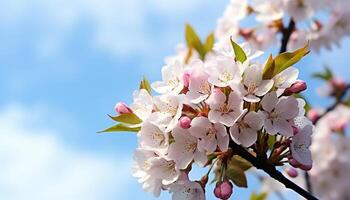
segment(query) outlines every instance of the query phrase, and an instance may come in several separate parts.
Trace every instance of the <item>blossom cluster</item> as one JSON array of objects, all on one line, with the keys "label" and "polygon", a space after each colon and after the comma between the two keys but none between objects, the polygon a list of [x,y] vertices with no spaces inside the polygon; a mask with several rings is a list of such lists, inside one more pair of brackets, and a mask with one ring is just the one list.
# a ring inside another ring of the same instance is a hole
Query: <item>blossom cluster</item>
[{"label": "blossom cluster", "polygon": [[336,200],[341,199],[348,199],[350,198],[348,189],[350,184],[350,139],[346,132],[346,127],[350,122],[350,108],[344,105],[339,105],[332,111],[327,114],[321,119],[319,121],[315,129],[316,134],[313,137],[313,142],[311,149],[314,160],[314,166],[310,172],[310,175],[312,186],[316,194],[322,199]]},{"label": "blossom cluster", "polygon": [[[130,106],[123,103],[118,103],[115,110],[121,115],[111,118],[122,123],[105,131],[136,131],[138,136],[138,147],[135,152],[133,174],[143,186],[144,190],[159,196],[162,190],[171,191],[173,199],[205,199],[205,186],[208,180],[207,176],[198,181],[190,180],[188,175],[194,163],[201,167],[219,168],[219,163],[227,162],[235,153],[230,150],[230,143],[235,143],[244,147],[251,152],[266,155],[270,150],[270,162],[275,165],[282,165],[288,161],[292,166],[307,170],[311,169],[312,163],[310,148],[313,125],[305,116],[305,101],[293,95],[306,89],[306,83],[297,79],[299,71],[289,63],[282,62],[281,55],[274,58],[270,57],[266,62],[261,63],[254,59],[263,53],[253,50],[246,44],[238,45],[231,40],[228,45],[220,43],[214,45],[214,49],[206,54],[205,59],[198,59],[197,54],[192,54],[191,58],[187,60],[185,54],[169,57],[161,71],[163,80],[154,82],[150,85],[146,80],[142,81],[140,89],[133,93],[134,101]],[[228,199],[232,192],[232,184],[222,169],[220,176],[214,180],[218,183],[214,193],[218,198]],[[304,48],[290,54],[295,56],[294,60],[301,59],[300,52],[307,51]],[[269,149],[267,142],[270,138],[273,142]],[[159,94],[152,96],[151,88]]]},{"label": "blossom cluster", "polygon": [[[334,44],[339,45],[340,39],[350,35],[350,23],[349,0],[251,0],[231,0],[222,17],[218,20],[218,24],[215,33],[216,38],[220,41],[226,42],[230,36],[234,36],[236,40],[237,38],[242,37],[257,49],[267,49],[277,44],[279,35],[288,27],[284,27],[283,21],[291,19],[293,24],[290,24],[292,31],[288,46],[289,49],[294,49],[299,47],[309,40],[312,49],[318,51],[322,48],[330,49]],[[244,20],[252,18],[256,20],[256,26],[252,27],[247,27],[243,26]]]}]

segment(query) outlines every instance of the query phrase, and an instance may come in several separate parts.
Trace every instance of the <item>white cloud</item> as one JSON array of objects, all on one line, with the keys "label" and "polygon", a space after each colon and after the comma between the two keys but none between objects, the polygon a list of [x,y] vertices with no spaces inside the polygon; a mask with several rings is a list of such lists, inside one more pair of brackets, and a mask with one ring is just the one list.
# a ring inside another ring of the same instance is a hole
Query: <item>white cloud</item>
[{"label": "white cloud", "polygon": [[0,161],[1,165],[0,176],[0,199],[5,200],[44,200],[48,199],[53,200],[84,200],[107,199],[117,199],[128,184],[129,174],[124,171],[129,171],[130,163],[129,159],[118,158],[118,163],[115,157],[74,149],[65,144],[57,137],[58,133],[43,125],[45,118],[41,113],[35,110],[29,110],[17,105],[12,105],[0,110]]}]

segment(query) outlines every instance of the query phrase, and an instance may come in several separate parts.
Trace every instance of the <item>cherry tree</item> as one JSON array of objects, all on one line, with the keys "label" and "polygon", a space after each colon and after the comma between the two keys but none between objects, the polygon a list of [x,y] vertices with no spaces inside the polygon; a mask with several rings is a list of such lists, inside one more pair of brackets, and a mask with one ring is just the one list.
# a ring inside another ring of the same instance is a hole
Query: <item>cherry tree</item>
[{"label": "cherry tree", "polygon": [[[165,64],[161,71],[162,80],[150,84],[145,77],[133,95],[134,100],[130,105],[120,102],[115,105],[117,116],[110,116],[117,124],[100,132],[136,132],[138,137],[138,147],[135,151],[134,158],[133,174],[142,185],[143,189],[158,197],[162,191],[169,191],[173,199],[205,199],[209,180],[215,184],[214,195],[219,199],[229,199],[233,192],[233,187],[247,187],[246,173],[257,170],[266,173],[265,179],[273,179],[307,199],[346,199],[350,198],[347,192],[350,178],[350,146],[345,127],[350,121],[350,102],[347,98],[347,92],[350,87],[345,81],[334,76],[330,69],[313,75],[327,82],[322,90],[323,94],[335,99],[334,104],[324,109],[312,108],[301,93],[307,88],[307,82],[298,79],[299,73],[298,62],[310,53],[315,54],[322,48],[330,49],[340,44],[340,40],[350,34],[350,13],[347,7],[349,0],[231,0],[220,18],[214,31],[203,40],[197,34],[193,27],[187,24],[185,28],[185,44],[179,44],[177,54],[165,58]],[[189,175],[195,166],[209,169],[199,180],[191,180]],[[305,179],[306,187],[297,184],[291,178],[297,177]],[[252,193],[251,199],[264,199],[268,195]],[[249,20],[249,26],[243,26],[245,20]],[[303,170],[304,176],[297,175]]]}]

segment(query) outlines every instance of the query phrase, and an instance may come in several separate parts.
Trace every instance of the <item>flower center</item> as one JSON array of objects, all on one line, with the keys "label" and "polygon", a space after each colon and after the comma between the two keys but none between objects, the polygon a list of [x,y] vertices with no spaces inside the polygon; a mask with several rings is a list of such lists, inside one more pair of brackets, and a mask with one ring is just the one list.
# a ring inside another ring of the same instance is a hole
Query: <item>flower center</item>
[{"label": "flower center", "polygon": [[219,78],[220,81],[224,83],[226,83],[232,80],[233,78],[233,74],[227,71],[224,72],[224,74],[223,72]]},{"label": "flower center", "polygon": [[165,136],[164,135],[162,132],[154,132],[152,135],[152,140],[156,142],[159,146],[163,144],[164,144],[165,140]]},{"label": "flower center", "polygon": [[185,150],[188,152],[194,152],[195,151],[197,147],[197,143],[193,142],[189,143],[188,142],[185,146]]},{"label": "flower center", "polygon": [[221,115],[226,114],[233,111],[229,106],[228,103],[224,103],[220,106],[219,111],[223,114]]},{"label": "flower center", "polygon": [[247,91],[248,94],[253,94],[256,88],[256,85],[254,84],[252,84],[248,86]]},{"label": "flower center", "polygon": [[211,90],[210,91],[210,86],[208,82],[206,81],[202,81],[200,85],[198,93],[203,94],[209,94]]},{"label": "flower center", "polygon": [[167,81],[167,85],[168,85],[174,88],[178,86],[179,80],[177,77],[172,78],[174,79],[170,79]]},{"label": "flower center", "polygon": [[215,130],[212,126],[211,128],[209,128],[206,134],[207,137],[209,138],[213,138],[215,136],[217,131],[216,132],[216,128]]}]

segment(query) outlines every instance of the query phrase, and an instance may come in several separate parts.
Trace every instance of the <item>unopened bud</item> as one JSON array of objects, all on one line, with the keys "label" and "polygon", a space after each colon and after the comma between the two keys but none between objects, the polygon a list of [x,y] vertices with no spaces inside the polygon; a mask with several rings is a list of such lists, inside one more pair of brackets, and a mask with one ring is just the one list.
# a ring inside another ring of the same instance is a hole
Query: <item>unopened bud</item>
[{"label": "unopened bud", "polygon": [[224,200],[225,200],[229,199],[233,192],[233,186],[231,182],[227,180],[222,181],[224,182],[217,182],[216,186],[214,190],[214,195],[218,198]]},{"label": "unopened bud", "polygon": [[300,165],[299,168],[303,170],[308,171],[312,169],[312,165]]},{"label": "unopened bud", "polygon": [[292,178],[294,178],[298,176],[298,171],[296,169],[288,167],[287,169],[286,167],[285,173],[286,171],[287,175],[291,177]]},{"label": "unopened bud", "polygon": [[188,129],[189,128],[191,123],[191,119],[189,117],[185,116],[181,117],[179,121],[180,125],[180,127],[184,129]]},{"label": "unopened bud", "polygon": [[296,82],[292,84],[293,85],[285,90],[284,95],[288,96],[294,94],[299,93],[307,89],[307,87],[306,82],[305,82],[301,80],[297,80]]},{"label": "unopened bud", "polygon": [[189,87],[190,77],[190,73],[189,72],[185,72],[183,75],[183,79],[184,87]]},{"label": "unopened bud", "polygon": [[289,159],[289,161],[290,165],[296,168],[298,168],[300,165],[300,163],[296,160],[293,158]]},{"label": "unopened bud", "polygon": [[127,114],[132,113],[132,110],[124,103],[120,102],[116,104],[115,107],[115,111],[120,114]]}]

